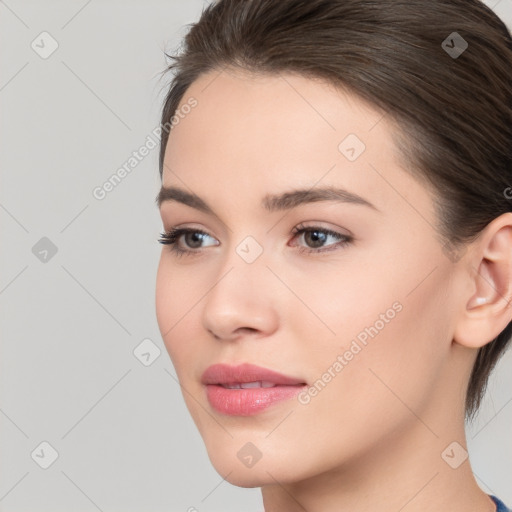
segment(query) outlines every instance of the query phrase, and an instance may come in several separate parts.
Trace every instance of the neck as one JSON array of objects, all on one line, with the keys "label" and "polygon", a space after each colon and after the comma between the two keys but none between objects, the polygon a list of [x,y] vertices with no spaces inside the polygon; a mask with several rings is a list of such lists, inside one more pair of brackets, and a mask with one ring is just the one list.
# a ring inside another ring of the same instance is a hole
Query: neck
[{"label": "neck", "polygon": [[[355,460],[345,461],[342,466],[300,482],[268,484],[262,487],[262,492],[265,512],[338,512],[342,511],[359,512],[438,512],[442,511],[459,512],[495,512],[496,506],[487,494],[480,489],[473,475],[469,460],[461,447],[446,450],[455,441],[465,449],[466,441],[463,416],[455,421],[448,411],[437,411],[436,417],[450,418],[445,427],[431,429],[426,425],[435,425],[430,422],[424,422],[414,416],[407,430],[395,432]],[[456,469],[450,466],[464,460]]]}]

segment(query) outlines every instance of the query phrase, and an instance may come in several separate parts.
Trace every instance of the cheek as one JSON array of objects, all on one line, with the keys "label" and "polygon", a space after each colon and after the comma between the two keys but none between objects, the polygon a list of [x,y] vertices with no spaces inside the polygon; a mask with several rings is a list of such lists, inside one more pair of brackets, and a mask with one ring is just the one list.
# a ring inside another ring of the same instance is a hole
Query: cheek
[{"label": "cheek", "polygon": [[162,253],[157,271],[155,301],[156,299],[156,312],[157,320],[161,334],[165,342],[165,333],[172,327],[173,323],[172,315],[175,310],[173,306],[174,298],[172,291],[173,287],[172,280],[172,273],[170,272],[169,265],[165,265],[165,258]]},{"label": "cheek", "polygon": [[208,353],[205,349],[199,353],[197,345],[194,341],[200,339],[200,334],[201,323],[198,314],[200,310],[198,302],[204,293],[193,284],[191,277],[192,273],[181,270],[177,271],[176,265],[169,261],[163,252],[158,268],[156,282],[156,316],[162,338],[180,383],[189,392],[182,392],[182,396],[189,411],[200,432],[208,430],[204,425],[205,419],[202,414],[203,410],[197,403],[201,396],[201,390],[199,385],[191,380],[193,376],[191,372],[203,355],[208,362]]},{"label": "cheek", "polygon": [[156,282],[156,316],[162,338],[173,363],[177,370],[181,367],[180,360],[185,356],[184,351],[194,344],[181,342],[179,340],[189,341],[193,334],[194,311],[193,306],[199,299],[199,292],[194,292],[195,288],[191,281],[189,272],[176,271],[176,266],[169,261],[169,256],[163,252],[167,249],[164,247],[158,268]]},{"label": "cheek", "polygon": [[374,271],[359,268],[356,261],[351,261],[347,258],[345,262],[337,262],[335,266],[325,265],[307,273],[293,274],[287,275],[287,283],[299,300],[290,297],[285,311],[281,311],[285,317],[293,317],[296,339],[307,338],[315,341],[310,343],[311,348],[323,346],[321,350],[315,350],[319,356],[332,356],[349,349],[351,340],[357,337],[364,346],[365,340],[371,339],[369,329],[375,333],[374,324],[379,333],[387,328],[388,324],[401,315],[402,306],[399,299],[404,295],[400,285],[395,282],[392,270],[383,271],[381,267],[377,276]]},{"label": "cheek", "polygon": [[403,268],[383,270],[381,265],[378,276],[370,269],[366,273],[345,272],[331,273],[330,279],[317,275],[314,287],[294,282],[296,293],[310,309],[294,315],[295,338],[304,340],[301,358],[308,361],[308,376],[318,390],[311,399],[312,410],[326,411],[330,417],[346,418],[349,413],[353,427],[358,422],[356,431],[365,429],[374,415],[394,416],[398,422],[402,416],[411,416],[404,402],[416,411],[422,408],[433,390],[445,362],[449,356],[449,319],[452,314],[446,304],[445,295],[446,277],[436,273],[418,287],[418,276],[428,273],[420,266],[415,271],[405,272]]}]

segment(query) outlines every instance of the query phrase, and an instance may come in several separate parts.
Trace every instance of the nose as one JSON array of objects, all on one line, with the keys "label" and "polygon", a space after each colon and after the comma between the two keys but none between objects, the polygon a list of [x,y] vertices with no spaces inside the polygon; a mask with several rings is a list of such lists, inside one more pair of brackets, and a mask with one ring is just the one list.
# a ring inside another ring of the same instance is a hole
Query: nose
[{"label": "nose", "polygon": [[205,329],[211,333],[215,339],[226,340],[235,340],[243,336],[264,337],[270,335],[278,328],[278,312],[275,300],[278,295],[274,289],[276,282],[271,280],[272,274],[263,262],[255,262],[251,264],[230,260],[231,264],[225,267],[207,294],[203,303],[202,319]]}]

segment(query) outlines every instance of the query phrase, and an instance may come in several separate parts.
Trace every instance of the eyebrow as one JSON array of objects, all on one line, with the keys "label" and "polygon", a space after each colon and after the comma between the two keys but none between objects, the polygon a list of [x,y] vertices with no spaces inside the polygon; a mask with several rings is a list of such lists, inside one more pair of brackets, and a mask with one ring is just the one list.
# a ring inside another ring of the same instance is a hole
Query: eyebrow
[{"label": "eyebrow", "polygon": [[[381,211],[367,200],[360,196],[354,193],[341,188],[328,186],[326,187],[307,189],[299,189],[275,195],[266,195],[262,201],[262,207],[269,212],[288,210],[304,204],[321,201],[333,201],[366,206],[377,211]],[[177,187],[166,187],[162,186],[156,198],[156,202],[159,209],[164,202],[171,201],[175,201],[186,205],[208,214],[216,215],[212,208],[201,198],[197,195]]]}]

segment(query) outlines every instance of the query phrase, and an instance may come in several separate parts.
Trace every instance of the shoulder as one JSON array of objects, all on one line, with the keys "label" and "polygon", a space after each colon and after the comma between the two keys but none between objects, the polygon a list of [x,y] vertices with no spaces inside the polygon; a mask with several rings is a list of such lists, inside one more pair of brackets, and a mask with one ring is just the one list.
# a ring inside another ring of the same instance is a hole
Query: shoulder
[{"label": "shoulder", "polygon": [[489,495],[492,500],[496,503],[497,509],[496,507],[496,512],[512,512],[512,510],[505,505],[500,499],[495,496],[491,495]]}]

